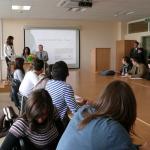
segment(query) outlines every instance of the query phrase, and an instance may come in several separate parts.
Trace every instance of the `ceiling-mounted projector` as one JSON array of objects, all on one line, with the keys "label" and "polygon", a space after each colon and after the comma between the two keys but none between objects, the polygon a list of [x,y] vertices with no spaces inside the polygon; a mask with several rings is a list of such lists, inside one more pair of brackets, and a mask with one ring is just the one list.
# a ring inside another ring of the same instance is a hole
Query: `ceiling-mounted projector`
[{"label": "ceiling-mounted projector", "polygon": [[59,1],[57,6],[61,7],[70,8],[86,7],[92,7],[92,0],[61,0]]},{"label": "ceiling-mounted projector", "polygon": [[78,5],[81,7],[92,7],[92,1],[80,1]]}]

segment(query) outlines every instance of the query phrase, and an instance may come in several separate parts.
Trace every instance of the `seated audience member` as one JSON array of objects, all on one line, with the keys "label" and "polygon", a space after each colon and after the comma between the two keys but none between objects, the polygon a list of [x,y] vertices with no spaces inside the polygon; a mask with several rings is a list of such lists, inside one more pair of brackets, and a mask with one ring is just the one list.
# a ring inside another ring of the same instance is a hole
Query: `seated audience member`
[{"label": "seated audience member", "polygon": [[22,58],[16,58],[15,60],[14,69],[13,78],[20,81],[21,83],[23,79],[24,78],[25,72],[24,67],[23,69],[24,59]]},{"label": "seated audience member", "polygon": [[123,64],[120,72],[122,76],[125,76],[128,72],[130,69],[131,71],[132,65],[129,57],[126,56],[122,58],[122,64]]},{"label": "seated audience member", "polygon": [[69,108],[73,114],[77,111],[78,107],[78,106],[75,100],[74,93],[73,89],[72,89],[71,85],[70,85],[66,83],[66,79],[69,74],[69,72],[67,64],[63,61],[59,61],[55,63],[52,68],[52,77],[53,79],[48,81],[45,88],[48,91],[52,98],[53,103],[56,107],[65,127],[68,124],[69,120],[67,113],[67,108]]},{"label": "seated audience member", "polygon": [[26,62],[27,60],[27,59],[30,54],[30,48],[29,47],[25,47],[23,50],[23,52],[22,57],[23,57]]},{"label": "seated audience member", "polygon": [[63,126],[59,117],[54,108],[51,97],[50,96],[46,90],[42,89],[34,91],[33,91],[31,95],[29,97],[26,103],[25,110],[24,114],[15,121],[9,130],[9,131],[1,147],[2,150],[11,150],[15,145],[20,138],[23,138],[25,143],[25,149],[34,150],[34,149],[43,150],[48,150],[50,149],[55,150],[59,139],[60,137],[58,130],[55,124],[55,122],[59,123]]},{"label": "seated audience member", "polygon": [[79,109],[70,122],[60,140],[56,149],[59,150],[137,150],[136,146],[132,143],[132,141],[130,137],[130,133],[133,133],[133,127],[136,119],[137,111],[136,104],[136,100],[133,92],[130,86],[126,82],[120,81],[113,81],[106,87],[101,96],[94,105],[87,105]]},{"label": "seated audience member", "polygon": [[42,75],[44,63],[42,60],[36,59],[33,61],[33,70],[28,71],[25,75],[24,79],[23,79],[21,84],[19,88],[19,93],[23,96],[28,97],[28,96],[32,91],[32,90],[37,83],[38,83],[40,79],[39,75],[40,76],[41,73]]},{"label": "seated audience member", "polygon": [[132,62],[133,66],[131,70],[128,72],[128,76],[132,78],[145,78],[147,76],[148,70],[148,68],[144,65],[146,64],[141,63],[139,59],[138,61],[138,58],[134,57],[133,59],[132,57]]},{"label": "seated audience member", "polygon": [[34,90],[38,89],[45,88],[46,85],[49,80],[52,79],[52,74],[51,76],[52,69],[52,65],[48,65],[48,66],[45,72],[45,76],[37,83],[33,89]]}]

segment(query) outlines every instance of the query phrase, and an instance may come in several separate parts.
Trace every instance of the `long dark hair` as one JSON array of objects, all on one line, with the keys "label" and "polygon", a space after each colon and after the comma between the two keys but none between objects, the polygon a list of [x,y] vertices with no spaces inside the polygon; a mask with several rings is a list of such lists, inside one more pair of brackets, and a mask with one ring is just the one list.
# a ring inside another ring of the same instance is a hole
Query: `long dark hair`
[{"label": "long dark hair", "polygon": [[137,112],[136,109],[136,100],[133,92],[130,86],[125,82],[118,80],[112,82],[107,86],[98,100],[95,105],[96,112],[92,114],[87,113],[83,113],[83,114],[85,117],[85,118],[79,125],[81,128],[85,126],[91,121],[99,117],[110,117],[115,120],[119,122],[127,131],[129,134],[130,132],[134,133],[133,130],[133,126],[136,119]]},{"label": "long dark hair", "polygon": [[32,64],[34,70],[39,71],[43,69],[44,65],[44,64],[43,60],[41,60],[37,58],[35,58],[32,63]]},{"label": "long dark hair", "polygon": [[26,119],[29,124],[30,129],[36,131],[38,128],[39,127],[35,120],[37,116],[42,115],[43,110],[47,110],[48,111],[48,115],[46,125],[51,125],[53,123],[54,117],[54,107],[52,102],[52,98],[51,97],[47,91],[43,89],[40,89],[33,91],[26,102],[25,109],[25,111],[23,115],[23,118]]},{"label": "long dark hair", "polygon": [[28,52],[27,55],[30,55],[30,48],[28,47],[24,47],[23,52],[23,54],[21,55],[25,56],[25,51],[27,48]]},{"label": "long dark hair", "polygon": [[16,58],[15,61],[14,70],[18,69],[22,71],[23,74],[25,74],[25,71],[23,67],[24,63],[24,59],[22,58]]},{"label": "long dark hair", "polygon": [[13,36],[8,36],[7,39],[6,44],[12,46],[13,46],[13,41],[11,41],[15,39],[14,38]]}]

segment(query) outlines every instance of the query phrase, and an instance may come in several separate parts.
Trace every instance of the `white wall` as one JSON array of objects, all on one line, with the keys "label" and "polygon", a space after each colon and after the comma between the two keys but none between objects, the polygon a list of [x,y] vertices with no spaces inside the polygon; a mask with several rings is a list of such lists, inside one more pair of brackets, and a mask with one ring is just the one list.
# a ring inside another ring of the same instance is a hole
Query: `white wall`
[{"label": "white wall", "polygon": [[[3,30],[4,36],[3,41],[6,41],[7,36],[11,35],[14,36],[14,46],[16,53],[20,55],[22,52],[24,45],[24,27],[28,26],[31,27],[79,27],[80,29],[80,63],[81,69],[85,71],[89,71],[90,69],[90,53],[91,49],[96,48],[111,48],[111,68],[113,69],[115,65],[115,57],[116,41],[118,38],[118,32],[120,32],[120,30],[118,30],[118,22],[108,22],[88,21],[81,21],[75,20],[77,21],[59,20],[23,20],[5,19],[7,20],[3,20]],[[6,70],[5,66],[4,68],[3,66],[3,70]]]},{"label": "white wall", "polygon": [[2,20],[0,18],[0,82],[2,79],[2,56],[1,58],[2,54],[2,50],[3,46],[2,41],[3,31],[2,33],[3,29]]}]

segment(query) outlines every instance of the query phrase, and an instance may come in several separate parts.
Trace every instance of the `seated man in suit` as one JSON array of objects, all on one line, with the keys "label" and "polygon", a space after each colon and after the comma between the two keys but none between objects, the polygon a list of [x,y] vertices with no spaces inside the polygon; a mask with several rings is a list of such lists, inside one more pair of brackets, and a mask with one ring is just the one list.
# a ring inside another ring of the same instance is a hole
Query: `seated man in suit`
[{"label": "seated man in suit", "polygon": [[127,76],[131,77],[132,78],[145,78],[147,76],[148,70],[149,69],[145,66],[146,65],[142,63],[138,58],[134,57],[133,59],[132,57],[132,62],[133,66],[131,70],[128,72]]}]

